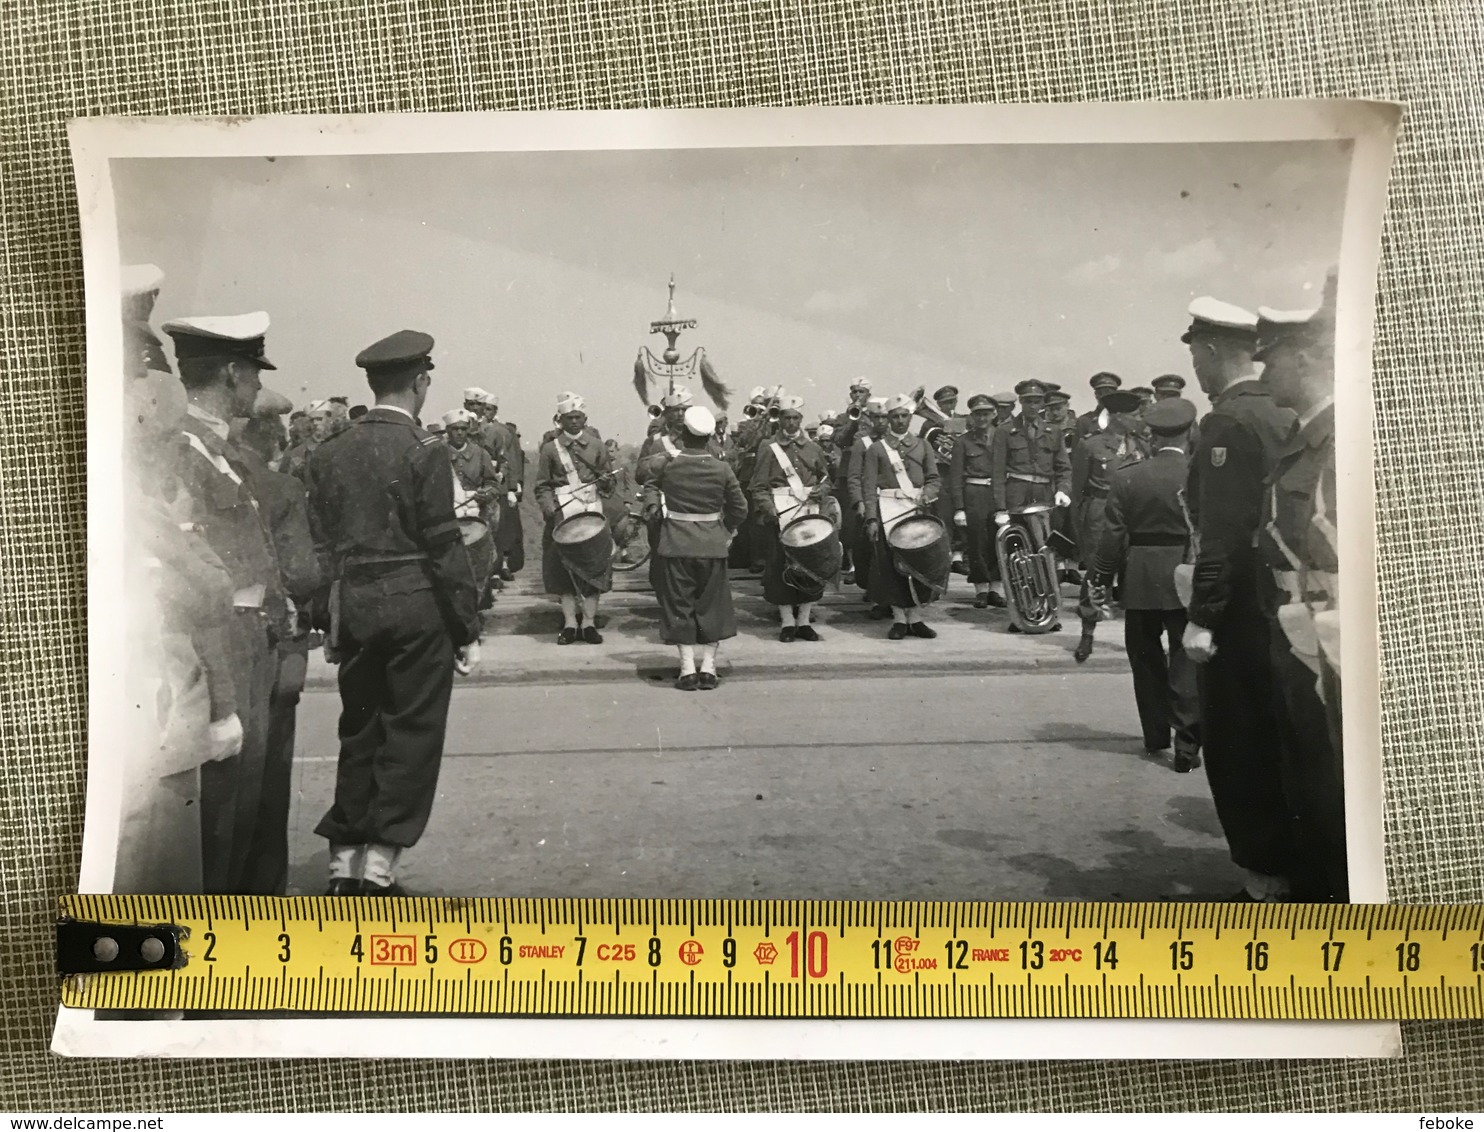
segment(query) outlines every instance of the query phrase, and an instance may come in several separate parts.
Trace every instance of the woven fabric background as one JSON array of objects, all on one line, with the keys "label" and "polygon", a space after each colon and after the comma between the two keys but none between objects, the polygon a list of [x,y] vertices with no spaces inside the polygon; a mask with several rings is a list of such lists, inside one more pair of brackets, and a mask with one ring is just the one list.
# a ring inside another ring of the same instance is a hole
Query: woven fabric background
[{"label": "woven fabric background", "polygon": [[1404,1061],[1348,1063],[791,1064],[367,1062],[78,1063],[46,1053],[56,1002],[48,939],[55,898],[75,885],[82,835],[85,740],[83,297],[77,218],[63,127],[70,116],[1059,100],[1367,96],[1408,104],[1385,237],[1376,358],[1386,813],[1393,898],[1420,901],[1484,901],[1484,642],[1479,631],[1483,452],[1477,394],[1484,367],[1484,73],[1484,9],[1469,0],[1142,0],[1044,0],[895,3],[645,0],[609,5],[533,0],[255,0],[11,0],[0,6],[0,501],[0,606],[4,679],[0,683],[0,865],[3,869],[0,1108],[50,1111],[277,1108],[810,1109],[1484,1109],[1484,1025],[1408,1025]]}]

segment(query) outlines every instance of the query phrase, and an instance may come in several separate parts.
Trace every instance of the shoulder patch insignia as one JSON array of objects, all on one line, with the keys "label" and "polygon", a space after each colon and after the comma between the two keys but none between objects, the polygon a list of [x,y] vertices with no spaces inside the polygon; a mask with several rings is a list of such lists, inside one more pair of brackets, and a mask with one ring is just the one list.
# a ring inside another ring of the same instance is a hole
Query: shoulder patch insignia
[{"label": "shoulder patch insignia", "polygon": [[1211,450],[1211,462],[1213,467],[1220,468],[1226,463],[1227,451],[1226,447],[1213,447]]}]

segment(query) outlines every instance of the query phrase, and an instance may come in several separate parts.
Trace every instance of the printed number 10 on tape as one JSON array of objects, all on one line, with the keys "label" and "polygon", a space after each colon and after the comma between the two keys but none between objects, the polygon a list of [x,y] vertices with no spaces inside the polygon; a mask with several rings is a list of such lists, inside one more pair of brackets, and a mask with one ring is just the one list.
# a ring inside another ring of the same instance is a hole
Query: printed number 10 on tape
[{"label": "printed number 10 on tape", "polygon": [[628,1016],[827,1017],[1474,1018],[1484,1016],[1484,906],[1144,904],[1034,904],[301,898],[81,896],[64,900],[64,917],[89,925],[177,925],[179,953],[170,969],[108,972],[64,981],[64,1005],[99,1008]]}]

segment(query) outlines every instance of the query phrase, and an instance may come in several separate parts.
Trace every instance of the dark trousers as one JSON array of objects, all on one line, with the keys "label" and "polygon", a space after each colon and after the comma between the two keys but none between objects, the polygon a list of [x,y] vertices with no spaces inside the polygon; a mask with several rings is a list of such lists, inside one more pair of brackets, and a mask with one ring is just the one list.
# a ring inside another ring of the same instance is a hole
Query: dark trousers
[{"label": "dark trousers", "polygon": [[659,608],[662,640],[668,644],[712,644],[736,636],[736,627],[731,590],[725,560],[720,558],[683,558],[654,555],[655,566],[651,573]]},{"label": "dark trousers", "polygon": [[1274,679],[1282,702],[1279,718],[1283,755],[1284,786],[1295,821],[1298,862],[1296,878],[1299,897],[1315,902],[1348,901],[1348,878],[1342,753],[1333,743],[1326,706],[1317,692],[1319,677],[1291,652],[1280,626],[1270,625]]},{"label": "dark trousers", "polygon": [[1216,656],[1197,667],[1206,771],[1217,813],[1227,839],[1233,861],[1241,867],[1272,876],[1293,876],[1295,861],[1292,823],[1283,788],[1277,702],[1271,666],[1268,621],[1251,592],[1235,592],[1214,632]]},{"label": "dark trousers", "polygon": [[296,715],[307,672],[307,641],[281,642],[278,651],[277,679],[269,697],[269,717],[262,789],[258,815],[246,860],[243,891],[256,895],[282,895],[286,893],[289,866],[288,825],[291,804],[293,760],[296,732]]},{"label": "dark trousers", "polygon": [[517,572],[523,568],[525,562],[523,521],[519,506],[511,506],[503,500],[497,505],[498,515],[495,536],[495,567]]},{"label": "dark trousers", "polygon": [[981,584],[1000,580],[998,557],[994,546],[998,529],[994,522],[995,507],[992,488],[987,485],[965,484],[963,489],[964,507],[967,523],[964,533],[966,556],[969,569],[968,582]]},{"label": "dark trousers", "polygon": [[1170,749],[1173,730],[1175,751],[1194,754],[1201,745],[1200,709],[1195,666],[1183,650],[1182,637],[1187,621],[1185,610],[1129,610],[1125,611],[1125,645],[1133,677],[1135,696],[1146,750],[1154,751]]},{"label": "dark trousers", "polygon": [[372,843],[403,847],[414,846],[424,831],[435,799],[453,680],[454,646],[431,590],[382,596],[373,591],[345,593],[342,600],[342,648],[347,652],[338,672],[342,709],[339,725],[340,751],[334,802],[315,830],[334,844],[355,845]]},{"label": "dark trousers", "polygon": [[229,644],[237,713],[243,729],[243,742],[239,755],[202,765],[200,776],[200,807],[203,892],[208,893],[253,893],[247,885],[251,852],[259,817],[266,765],[271,691],[277,676],[277,653],[270,645],[266,620],[256,611],[239,611],[234,614]]}]

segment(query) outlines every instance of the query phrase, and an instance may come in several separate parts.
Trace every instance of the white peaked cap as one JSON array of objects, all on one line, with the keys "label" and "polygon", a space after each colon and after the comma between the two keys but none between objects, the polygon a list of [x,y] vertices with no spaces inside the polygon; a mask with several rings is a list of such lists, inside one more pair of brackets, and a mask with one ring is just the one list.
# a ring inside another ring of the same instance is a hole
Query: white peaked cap
[{"label": "white peaked cap", "polygon": [[708,436],[714,434],[716,427],[716,419],[713,413],[703,406],[690,406],[684,413],[683,422],[687,431],[696,436]]},{"label": "white peaked cap", "polygon": [[487,395],[484,390],[477,387],[466,387],[463,391],[462,398],[465,403],[483,403],[484,399]]},{"label": "white peaked cap", "polygon": [[196,316],[180,318],[164,323],[162,329],[167,333],[178,333],[234,341],[247,341],[265,336],[270,326],[270,318],[266,311],[258,311],[245,314],[228,316]]},{"label": "white peaked cap", "polygon": [[1257,310],[1257,316],[1260,321],[1283,325],[1302,325],[1312,320],[1318,314],[1318,309],[1302,310],[1278,310],[1260,305]]},{"label": "white peaked cap", "polygon": [[833,438],[834,432],[835,431],[833,425],[827,423],[823,423],[818,426],[817,434],[819,439],[827,440]]},{"label": "white peaked cap", "polygon": [[471,423],[474,419],[473,414],[463,409],[454,409],[442,415],[442,422],[445,427],[461,424]]},{"label": "white peaked cap", "polygon": [[888,399],[885,404],[885,411],[889,413],[895,411],[905,408],[914,408],[916,404],[916,400],[907,394],[899,394]]},{"label": "white peaked cap", "polygon": [[753,388],[749,396],[749,401],[758,401],[765,400],[767,396],[767,389],[761,385]]},{"label": "white peaked cap", "polygon": [[870,390],[872,386],[871,380],[867,377],[861,376],[852,381],[849,388],[853,390],[858,389]]},{"label": "white peaked cap", "polygon": [[559,415],[575,412],[584,411],[586,404],[585,399],[576,393],[567,392],[562,394],[557,404],[557,411]]},{"label": "white peaked cap", "polygon": [[779,412],[790,411],[802,412],[805,403],[803,398],[798,396],[780,396],[778,403]]},{"label": "white peaked cap", "polygon": [[164,273],[159,267],[153,264],[123,265],[120,274],[120,290],[124,297],[136,296],[158,291],[163,283]]},{"label": "white peaked cap", "polygon": [[310,402],[305,406],[304,411],[308,414],[327,414],[331,412],[331,405],[329,401],[325,400],[316,400]]},{"label": "white peaked cap", "polygon": [[868,399],[866,405],[867,412],[882,413],[887,411],[888,398],[881,396],[875,396]]},{"label": "white peaked cap", "polygon": [[1204,296],[1193,300],[1188,309],[1189,314],[1193,320],[1210,324],[1217,327],[1240,330],[1250,330],[1255,329],[1257,319],[1253,313],[1233,304],[1208,296]]},{"label": "white peaked cap", "polygon": [[677,408],[691,406],[694,401],[694,396],[691,390],[686,386],[677,384],[672,392],[667,394],[662,398],[661,403],[664,408]]}]

